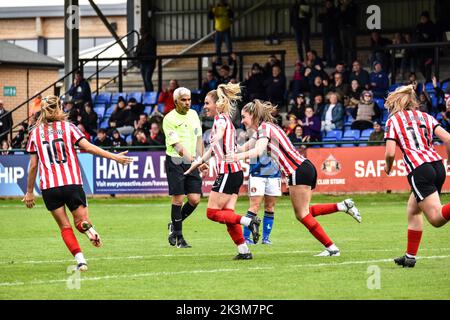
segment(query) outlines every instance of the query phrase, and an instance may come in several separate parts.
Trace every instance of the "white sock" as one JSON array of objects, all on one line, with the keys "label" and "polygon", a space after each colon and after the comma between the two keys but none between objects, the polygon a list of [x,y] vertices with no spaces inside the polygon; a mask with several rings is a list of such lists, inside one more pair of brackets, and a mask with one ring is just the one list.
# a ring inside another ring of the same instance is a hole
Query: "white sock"
[{"label": "white sock", "polygon": [[242,216],[240,222],[240,224],[245,226],[248,227],[252,220],[251,218],[244,216]]},{"label": "white sock", "polygon": [[329,250],[327,251],[339,251],[339,248],[334,244],[331,245],[325,249]]},{"label": "white sock", "polygon": [[75,257],[76,260],[78,264],[82,263],[87,264],[87,263],[82,252],[80,252],[76,254]]},{"label": "white sock", "polygon": [[238,252],[241,254],[245,254],[250,252],[250,251],[246,243],[236,246],[238,247]]},{"label": "white sock", "polygon": [[415,255],[411,255],[407,253],[406,252],[406,257],[413,259],[417,258],[416,257]]},{"label": "white sock", "polygon": [[337,204],[338,211],[345,211],[347,210],[347,206],[345,205],[343,201],[338,203]]}]

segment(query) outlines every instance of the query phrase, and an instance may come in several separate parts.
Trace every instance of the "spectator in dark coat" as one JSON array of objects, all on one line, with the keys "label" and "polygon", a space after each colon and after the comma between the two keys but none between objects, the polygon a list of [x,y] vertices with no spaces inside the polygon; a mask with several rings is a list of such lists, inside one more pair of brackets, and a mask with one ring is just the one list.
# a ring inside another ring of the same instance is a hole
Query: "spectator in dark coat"
[{"label": "spectator in dark coat", "polygon": [[290,24],[294,31],[297,48],[298,57],[300,61],[304,61],[303,48],[303,42],[305,49],[305,53],[310,50],[310,22],[312,14],[311,6],[304,1],[306,0],[298,0],[290,9]]},{"label": "spectator in dark coat", "polygon": [[291,107],[288,113],[287,117],[288,119],[290,115],[296,115],[294,116],[298,119],[303,119],[305,116],[306,102],[304,94],[300,93],[301,94],[298,94],[293,105],[291,105]]},{"label": "spectator in dark coat", "polygon": [[264,85],[266,93],[266,100],[270,101],[273,105],[277,105],[280,109],[284,104],[284,97],[286,90],[286,80],[285,76],[281,72],[281,68],[277,65],[275,65],[272,70],[272,76],[265,80]]},{"label": "spectator in dark coat", "polygon": [[[126,109],[126,102],[125,100],[121,95],[118,100],[117,104],[113,112],[110,117],[109,122],[110,127],[112,127],[119,128],[124,126],[125,124],[125,119],[128,115],[130,109]],[[114,125],[111,125],[112,122],[114,122]]]},{"label": "spectator in dark coat", "polygon": [[[231,61],[230,65],[221,65],[217,62],[216,58],[213,59],[212,64],[212,69],[214,76],[218,81],[218,85],[222,84],[226,84],[230,82],[231,80],[236,78],[238,71],[237,58],[235,54],[234,53],[230,55]],[[232,72],[230,66],[232,66],[233,67]]]},{"label": "spectator in dark coat", "polygon": [[95,135],[98,125],[98,117],[97,113],[93,111],[92,105],[90,102],[86,102],[84,106],[83,118],[83,122],[82,122],[85,128],[89,133],[91,136]]},{"label": "spectator in dark coat", "polygon": [[[426,43],[435,42],[437,38],[437,30],[436,26],[430,19],[430,15],[428,11],[423,11],[420,17],[420,21],[415,30],[415,38],[417,42],[422,43]],[[431,82],[431,71],[433,62],[434,52],[434,48],[423,48],[418,52],[419,56],[419,67],[421,72],[425,78],[425,82]]]},{"label": "spectator in dark coat", "polygon": [[324,96],[320,94],[317,95],[313,97],[313,109],[315,114],[320,118],[321,118],[326,105],[324,101]]},{"label": "spectator in dark coat", "polygon": [[12,118],[11,113],[7,111],[4,107],[4,104],[2,100],[0,100],[0,142],[7,139],[7,132],[9,132],[13,125],[13,121]]},{"label": "spectator in dark coat", "polygon": [[319,14],[318,18],[318,22],[322,23],[322,27],[323,43],[324,52],[323,56],[327,62],[327,67],[334,67],[336,63],[337,59],[339,44],[339,30],[338,25],[339,17],[339,13],[338,9],[334,6],[334,1],[326,0],[325,5],[324,12]]},{"label": "spectator in dark coat", "polygon": [[155,122],[154,121],[151,125],[150,131],[149,140],[150,145],[155,146],[164,146],[165,144],[165,137],[161,130],[161,127],[159,123]]},{"label": "spectator in dark coat", "polygon": [[366,89],[366,90],[370,89],[370,78],[369,74],[366,70],[362,69],[360,62],[357,60],[353,62],[353,64],[352,71],[349,77],[349,81],[351,82],[353,80],[357,80],[361,88]]},{"label": "spectator in dark coat", "polygon": [[80,71],[76,71],[75,74],[73,83],[68,92],[74,102],[75,107],[81,110],[86,102],[91,102],[92,104],[92,99],[90,86],[88,82],[83,78]]},{"label": "spectator in dark coat", "polygon": [[112,142],[110,138],[107,135],[106,129],[100,128],[97,133],[97,136],[94,141],[94,144],[99,147],[110,147],[112,146]]},{"label": "spectator in dark coat", "polygon": [[126,140],[122,138],[118,130],[116,130],[116,129],[112,131],[112,139],[111,137],[112,146],[117,147],[122,147],[127,146],[127,144]]},{"label": "spectator in dark coat", "polygon": [[213,70],[211,69],[206,72],[206,76],[202,83],[202,86],[200,96],[200,100],[202,104],[206,96],[209,91],[217,89],[218,85],[218,80],[214,77]]},{"label": "spectator in dark coat", "polygon": [[264,80],[265,80],[261,66],[257,63],[254,63],[251,70],[248,74],[246,80],[242,82],[245,92],[244,98],[244,102],[249,102],[255,99],[264,99],[265,95]]},{"label": "spectator in dark coat", "polygon": [[149,30],[145,30],[142,35],[140,40],[137,46],[136,54],[139,59],[142,79],[143,79],[145,91],[150,92],[154,90],[152,79],[153,73],[156,66],[157,44],[156,39],[154,38]]},{"label": "spectator in dark coat", "polygon": [[325,96],[326,87],[323,85],[323,80],[320,76],[316,76],[313,84],[310,88],[310,99],[313,99],[315,96],[320,95]]},{"label": "spectator in dark coat", "polygon": [[356,59],[356,36],[357,26],[358,8],[353,0],[339,0],[338,8],[339,12],[339,21],[340,39],[342,47],[342,58],[348,66]]},{"label": "spectator in dark coat", "polygon": [[371,34],[371,50],[372,48],[371,54],[369,58],[369,62],[370,66],[373,66],[375,61],[381,62],[382,70],[388,73],[389,69],[389,59],[390,55],[384,48],[388,45],[392,44],[392,40],[382,37],[378,31],[373,31]]},{"label": "spectator in dark coat", "polygon": [[380,62],[376,61],[374,64],[374,70],[370,75],[370,84],[375,97],[378,97],[383,98],[386,94],[387,89],[388,91],[389,85],[389,79],[387,74],[382,70],[382,66]]}]

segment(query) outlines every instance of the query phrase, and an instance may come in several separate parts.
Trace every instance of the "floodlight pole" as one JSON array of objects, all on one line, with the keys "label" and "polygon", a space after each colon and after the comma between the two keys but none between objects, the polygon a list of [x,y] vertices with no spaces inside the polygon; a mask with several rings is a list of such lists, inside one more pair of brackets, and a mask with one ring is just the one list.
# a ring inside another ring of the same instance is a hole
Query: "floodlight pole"
[{"label": "floodlight pole", "polygon": [[[79,26],[80,22],[79,19],[80,15],[79,8],[79,0],[64,0],[64,54],[65,74],[69,73],[78,66],[79,52]],[[73,76],[71,77],[65,77],[64,82],[65,91],[69,90],[72,83]]]}]

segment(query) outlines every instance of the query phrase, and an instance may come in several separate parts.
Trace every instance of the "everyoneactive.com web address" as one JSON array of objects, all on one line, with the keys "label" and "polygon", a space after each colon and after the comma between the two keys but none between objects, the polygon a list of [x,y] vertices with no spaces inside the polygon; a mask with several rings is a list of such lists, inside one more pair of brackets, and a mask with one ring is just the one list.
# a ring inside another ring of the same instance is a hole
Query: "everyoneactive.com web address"
[{"label": "everyoneactive.com web address", "polygon": [[115,188],[132,187],[167,187],[168,185],[167,181],[139,181],[133,180],[135,181],[115,181],[111,182],[99,181],[96,182],[97,187]]}]

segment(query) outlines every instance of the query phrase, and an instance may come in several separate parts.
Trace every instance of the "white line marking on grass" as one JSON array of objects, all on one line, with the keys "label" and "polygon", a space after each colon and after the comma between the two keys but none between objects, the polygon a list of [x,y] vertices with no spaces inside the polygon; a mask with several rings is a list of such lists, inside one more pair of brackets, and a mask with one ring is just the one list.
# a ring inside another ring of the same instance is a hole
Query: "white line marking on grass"
[{"label": "white line marking on grass", "polygon": [[[163,276],[172,276],[188,274],[216,273],[229,272],[234,272],[265,269],[266,270],[276,269],[274,268],[276,267],[269,266],[265,267],[234,268],[227,268],[207,270],[202,269],[198,270],[192,270],[169,272],[155,272],[145,273],[112,275],[95,277],[84,277],[79,280],[83,281],[95,281],[116,279],[141,278]],[[284,268],[320,267],[338,266],[345,265],[378,263],[393,262],[392,258],[388,259],[380,259],[360,261],[330,262],[332,263],[303,264],[293,265],[277,266],[277,269]],[[23,282],[6,282],[0,283],[0,287],[6,287],[30,285],[52,284],[56,283],[67,282],[67,279],[56,279],[54,280],[35,280],[27,283]],[[443,259],[450,258],[449,254],[444,256],[430,256],[418,257],[418,259]]]},{"label": "white line marking on grass", "polygon": [[[85,259],[88,261],[117,260],[137,260],[157,258],[188,257],[199,257],[222,256],[229,256],[229,253],[206,253],[204,254],[161,254],[141,256],[131,256],[123,257],[125,256],[111,257],[97,257]],[[9,261],[0,261],[0,265],[34,264],[52,264],[72,262],[75,261],[72,259],[66,259],[62,260],[47,260]],[[288,254],[318,253],[318,250],[295,250],[293,251],[286,251],[280,252],[276,251],[270,252],[267,251],[263,252],[258,252],[257,255],[265,255]],[[368,251],[373,252],[392,252],[403,251],[402,247],[397,249],[368,249]],[[450,250],[450,248],[432,248],[428,249],[421,249],[421,251],[445,251]],[[344,252],[359,252],[362,250],[346,250]]]}]

